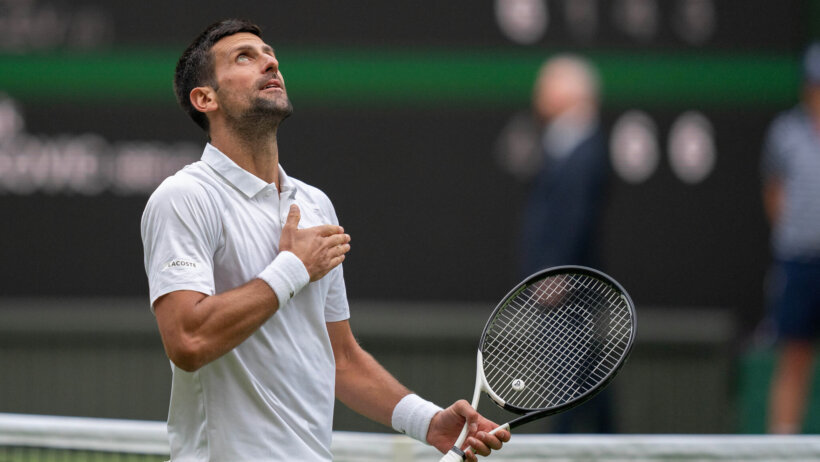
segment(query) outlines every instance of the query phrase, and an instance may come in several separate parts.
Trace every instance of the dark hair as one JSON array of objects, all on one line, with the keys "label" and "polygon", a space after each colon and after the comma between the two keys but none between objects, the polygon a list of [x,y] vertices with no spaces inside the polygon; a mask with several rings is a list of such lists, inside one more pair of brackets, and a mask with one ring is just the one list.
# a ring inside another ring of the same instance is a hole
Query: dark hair
[{"label": "dark hair", "polygon": [[178,102],[184,111],[206,132],[210,130],[206,115],[192,106],[190,99],[190,94],[193,89],[200,86],[209,85],[216,88],[212,49],[213,45],[224,37],[243,32],[250,33],[261,37],[261,31],[260,27],[249,21],[241,19],[225,19],[209,26],[188,46],[179,59],[176,67],[174,79],[174,89]]}]

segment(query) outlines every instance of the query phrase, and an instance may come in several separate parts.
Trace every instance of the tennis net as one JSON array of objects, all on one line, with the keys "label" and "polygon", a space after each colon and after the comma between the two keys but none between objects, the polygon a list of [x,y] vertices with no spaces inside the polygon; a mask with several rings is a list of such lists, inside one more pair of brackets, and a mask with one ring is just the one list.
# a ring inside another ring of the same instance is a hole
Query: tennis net
[{"label": "tennis net", "polygon": [[0,462],[46,462],[55,461],[63,462],[108,461],[151,462],[168,460],[168,451],[165,423],[144,421],[8,414],[0,414]]},{"label": "tennis net", "polygon": [[[820,436],[708,435],[514,435],[513,440],[488,460],[496,462],[532,462],[548,460],[555,462],[602,461],[611,462],[704,461],[820,461]],[[150,462],[167,460],[169,451],[165,423],[159,422],[8,414],[0,414],[0,462]],[[434,448],[416,442],[405,436],[393,434],[334,432],[332,449],[335,462],[373,462],[386,460],[397,462],[436,461],[441,456]]]}]

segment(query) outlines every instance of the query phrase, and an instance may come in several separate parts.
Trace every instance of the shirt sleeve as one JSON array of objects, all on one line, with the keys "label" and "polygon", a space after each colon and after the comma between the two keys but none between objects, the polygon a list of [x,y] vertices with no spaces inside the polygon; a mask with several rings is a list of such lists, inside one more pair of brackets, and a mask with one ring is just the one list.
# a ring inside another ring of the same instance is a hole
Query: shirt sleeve
[{"label": "shirt sleeve", "polygon": [[350,313],[343,273],[342,264],[335,268],[326,276],[331,278],[329,289],[325,303],[325,322],[331,322],[342,321],[350,318]]},{"label": "shirt sleeve", "polygon": [[144,251],[144,262],[149,285],[151,309],[158,297],[177,290],[191,290],[210,295],[215,293],[213,258],[218,240],[218,215],[206,192],[199,186],[177,175],[164,181],[150,198],[142,217],[141,229]]},{"label": "shirt sleeve", "polygon": [[[330,279],[330,284],[327,296],[325,302],[325,322],[331,322],[342,321],[350,318],[350,313],[343,273],[343,265],[340,264],[328,273],[325,277]],[[324,213],[328,215],[332,224],[339,225],[339,221],[331,201],[326,195],[322,194],[323,198],[322,208]]]}]

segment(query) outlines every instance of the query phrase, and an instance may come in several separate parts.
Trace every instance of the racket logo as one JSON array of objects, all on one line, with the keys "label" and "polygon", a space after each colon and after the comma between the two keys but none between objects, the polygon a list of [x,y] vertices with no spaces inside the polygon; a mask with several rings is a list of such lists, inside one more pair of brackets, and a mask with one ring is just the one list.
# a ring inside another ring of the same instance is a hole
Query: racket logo
[{"label": "racket logo", "polygon": [[525,382],[523,380],[519,379],[514,379],[511,384],[511,388],[515,391],[519,391],[523,390],[526,386]]}]

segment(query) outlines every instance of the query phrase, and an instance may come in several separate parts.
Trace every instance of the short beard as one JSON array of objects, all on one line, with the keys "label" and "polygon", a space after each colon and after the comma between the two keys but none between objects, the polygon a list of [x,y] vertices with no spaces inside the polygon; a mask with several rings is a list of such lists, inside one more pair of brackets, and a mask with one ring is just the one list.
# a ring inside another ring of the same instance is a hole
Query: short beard
[{"label": "short beard", "polygon": [[255,98],[250,108],[239,114],[235,115],[226,113],[226,119],[228,124],[235,130],[243,135],[256,137],[271,133],[275,134],[281,122],[292,114],[293,110],[292,102],[286,96],[283,101],[280,99],[273,101],[263,98]]}]

